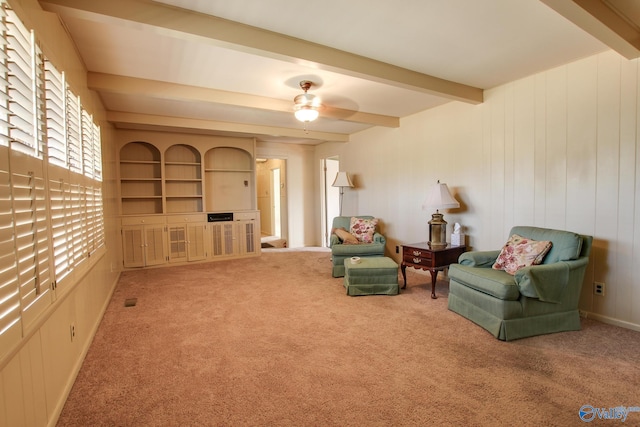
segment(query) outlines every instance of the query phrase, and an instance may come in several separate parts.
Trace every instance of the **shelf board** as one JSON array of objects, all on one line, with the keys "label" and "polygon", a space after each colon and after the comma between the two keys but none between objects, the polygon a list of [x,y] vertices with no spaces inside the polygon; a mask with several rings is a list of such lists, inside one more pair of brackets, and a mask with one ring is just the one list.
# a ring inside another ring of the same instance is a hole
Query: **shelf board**
[{"label": "shelf board", "polygon": [[148,196],[139,195],[135,196],[124,196],[120,197],[124,200],[145,199],[162,199],[162,196]]},{"label": "shelf board", "polygon": [[129,160],[121,159],[120,162],[122,164],[159,164],[162,162],[158,161],[154,161],[136,160]]},{"label": "shelf board", "polygon": [[165,161],[165,165],[169,165],[186,166],[200,166],[201,164],[202,163],[192,162],[183,162],[169,161]]},{"label": "shelf board", "polygon": [[167,195],[166,198],[169,199],[187,199],[202,198],[202,195],[179,195],[175,196]]},{"label": "shelf board", "polygon": [[161,181],[161,178],[121,178],[121,182],[143,182],[147,181],[154,182]]},{"label": "shelf board", "polygon": [[251,169],[205,169],[205,172],[253,172],[253,170]]},{"label": "shelf board", "polygon": [[183,179],[179,178],[165,178],[165,181],[168,182],[200,182],[203,180],[196,178]]}]

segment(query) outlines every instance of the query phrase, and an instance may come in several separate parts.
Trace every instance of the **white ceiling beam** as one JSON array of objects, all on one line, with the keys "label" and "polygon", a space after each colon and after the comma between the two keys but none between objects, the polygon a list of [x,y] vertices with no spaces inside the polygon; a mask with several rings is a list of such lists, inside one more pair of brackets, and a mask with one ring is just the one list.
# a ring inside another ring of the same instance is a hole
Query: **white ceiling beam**
[{"label": "white ceiling beam", "polygon": [[540,0],[567,19],[611,48],[628,59],[634,59],[640,57],[640,31],[630,18],[626,19],[620,11],[613,8],[610,1],[596,0]]},{"label": "white ceiling beam", "polygon": [[220,18],[145,0],[39,0],[48,10],[70,14],[83,19],[104,22],[117,18],[129,25],[135,24],[154,27],[154,31],[185,39],[193,38],[224,47],[296,63],[300,63],[373,81],[473,104],[483,103],[483,89],[454,82],[325,46]]},{"label": "white ceiling beam", "polygon": [[160,127],[166,127],[176,129],[193,129],[207,131],[214,131],[282,137],[286,137],[315,140],[319,141],[342,142],[349,142],[349,135],[345,134],[325,132],[321,132],[309,130],[284,128],[278,127],[226,122],[210,120],[183,118],[125,112],[109,111],[107,114],[107,121],[116,124],[146,125]]},{"label": "white ceiling beam", "polygon": [[[89,72],[87,78],[88,88],[100,92],[120,94],[145,96],[149,97],[182,101],[195,101],[262,109],[266,110],[293,113],[293,102],[289,101],[252,95],[186,85],[100,73]],[[321,112],[322,117],[379,126],[398,128],[400,121],[398,117],[389,116],[336,108],[322,105]]]}]

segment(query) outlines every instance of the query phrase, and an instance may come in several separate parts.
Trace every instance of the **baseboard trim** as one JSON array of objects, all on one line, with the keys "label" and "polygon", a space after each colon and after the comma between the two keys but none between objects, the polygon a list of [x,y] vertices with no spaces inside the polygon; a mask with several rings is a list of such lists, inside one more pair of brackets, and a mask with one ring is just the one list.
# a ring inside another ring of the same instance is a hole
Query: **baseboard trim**
[{"label": "baseboard trim", "polygon": [[640,332],[640,325],[614,318],[582,310],[580,312],[585,314],[585,318],[596,320],[604,323]]}]

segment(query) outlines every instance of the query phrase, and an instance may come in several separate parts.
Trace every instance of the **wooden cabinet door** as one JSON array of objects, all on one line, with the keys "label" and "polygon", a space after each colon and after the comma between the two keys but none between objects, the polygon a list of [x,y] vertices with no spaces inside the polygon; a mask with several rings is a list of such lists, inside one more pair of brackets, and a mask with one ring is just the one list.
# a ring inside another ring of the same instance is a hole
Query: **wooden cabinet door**
[{"label": "wooden cabinet door", "polygon": [[237,253],[235,222],[217,222],[210,225],[211,229],[212,257],[221,257],[232,256]]},{"label": "wooden cabinet door", "polygon": [[123,252],[123,261],[124,267],[144,267],[145,263],[144,258],[144,241],[143,226],[123,226],[122,230]]},{"label": "wooden cabinet door", "polygon": [[187,247],[188,243],[187,234],[187,228],[186,224],[168,224],[169,260],[171,262],[178,262],[187,261],[188,257],[188,252]]},{"label": "wooden cabinet door", "polygon": [[149,266],[161,264],[167,262],[166,247],[166,235],[164,226],[160,225],[149,225],[144,226],[145,234],[145,265]]},{"label": "wooden cabinet door", "polygon": [[188,261],[196,261],[205,259],[207,255],[205,234],[206,226],[205,224],[189,224],[187,227],[187,253]]},{"label": "wooden cabinet door", "polygon": [[255,221],[239,221],[237,225],[238,227],[238,238],[240,245],[240,253],[244,255],[249,254],[255,254],[258,250],[258,246],[256,242],[256,235],[257,229]]}]

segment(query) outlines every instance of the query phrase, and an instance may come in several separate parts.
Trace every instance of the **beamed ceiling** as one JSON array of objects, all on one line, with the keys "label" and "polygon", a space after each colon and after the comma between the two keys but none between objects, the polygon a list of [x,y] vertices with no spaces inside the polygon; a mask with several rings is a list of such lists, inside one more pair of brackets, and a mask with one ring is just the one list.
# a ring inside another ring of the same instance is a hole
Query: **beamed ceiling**
[{"label": "beamed ceiling", "polygon": [[[397,128],[401,118],[452,101],[481,104],[484,90],[612,48],[629,59],[640,55],[640,1],[622,0],[329,0],[313,3],[290,0],[39,0],[43,8],[59,15],[87,68],[89,88],[98,92],[108,112],[106,118],[118,128],[254,137],[261,141],[315,144],[325,141],[348,142],[350,135],[373,126]],[[299,81],[310,80],[315,84],[309,91],[322,99],[320,118],[306,127],[293,117],[293,98],[301,92]]]}]

